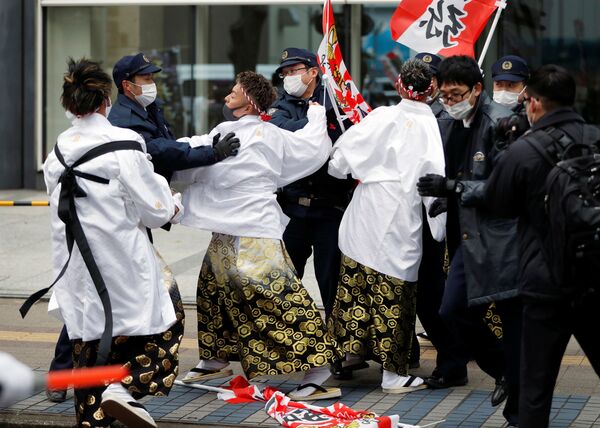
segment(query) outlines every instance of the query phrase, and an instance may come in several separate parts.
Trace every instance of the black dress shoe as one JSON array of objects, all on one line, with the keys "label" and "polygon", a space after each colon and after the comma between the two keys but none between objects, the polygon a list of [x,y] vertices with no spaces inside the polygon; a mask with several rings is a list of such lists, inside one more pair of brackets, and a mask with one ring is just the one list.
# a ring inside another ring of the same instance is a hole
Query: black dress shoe
[{"label": "black dress shoe", "polygon": [[46,390],[46,395],[49,401],[57,403],[60,403],[65,401],[67,392],[66,390]]},{"label": "black dress shoe", "polygon": [[507,398],[508,394],[508,385],[504,376],[496,381],[496,385],[494,390],[491,396],[491,406],[495,407],[501,404]]},{"label": "black dress shoe", "polygon": [[345,368],[342,367],[341,361],[337,361],[331,365],[331,369],[330,370],[335,380],[351,380],[353,377],[352,370]]},{"label": "black dress shoe", "polygon": [[468,378],[467,376],[455,378],[445,378],[442,376],[430,376],[423,381],[431,388],[434,389],[441,389],[458,386],[465,386],[468,382]]},{"label": "black dress shoe", "polygon": [[344,368],[341,361],[337,361],[331,365],[330,371],[335,379],[340,380],[349,380],[353,378],[353,371],[358,370],[365,369],[369,367],[368,363],[364,361],[360,361],[354,364],[349,365]]}]

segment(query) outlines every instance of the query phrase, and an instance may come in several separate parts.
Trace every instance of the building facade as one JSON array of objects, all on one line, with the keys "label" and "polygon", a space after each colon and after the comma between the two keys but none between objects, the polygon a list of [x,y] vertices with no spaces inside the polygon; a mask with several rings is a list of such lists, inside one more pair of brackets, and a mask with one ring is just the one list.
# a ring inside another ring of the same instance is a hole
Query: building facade
[{"label": "building facade", "polygon": [[[101,62],[108,73],[121,56],[142,51],[163,68],[158,80],[159,94],[166,102],[167,115],[178,137],[205,133],[221,120],[221,106],[237,72],[254,69],[271,79],[285,47],[294,46],[316,50],[321,40],[322,0],[245,1],[233,0],[170,0],[3,0],[0,4],[3,37],[0,46],[0,69],[3,73],[0,124],[4,137],[0,142],[0,188],[42,188],[41,167],[58,134],[69,126],[59,101],[67,57],[87,57]],[[594,54],[600,46],[599,0],[509,0],[483,64],[484,73],[499,56],[515,54],[525,57],[533,68],[546,63],[556,63],[569,69],[576,79],[578,87],[577,108],[589,122],[600,123],[600,57]],[[367,101],[373,106],[398,102],[392,83],[400,63],[416,53],[391,40],[389,21],[399,1],[349,0],[333,0],[336,24],[346,63]],[[480,51],[487,33],[487,27],[480,37],[476,51]],[[487,89],[491,92],[491,82],[487,79]]]}]

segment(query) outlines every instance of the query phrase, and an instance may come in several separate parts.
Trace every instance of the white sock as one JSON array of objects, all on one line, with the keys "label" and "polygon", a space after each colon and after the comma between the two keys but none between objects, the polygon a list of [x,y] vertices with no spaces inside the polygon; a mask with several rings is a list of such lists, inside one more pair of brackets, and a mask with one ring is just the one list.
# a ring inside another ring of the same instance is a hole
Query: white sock
[{"label": "white sock", "polygon": [[224,360],[216,359],[214,360],[200,360],[196,367],[196,368],[200,369],[209,370],[220,370],[228,366],[229,362]]},{"label": "white sock", "polygon": [[[301,381],[301,385],[312,383],[320,386],[323,383],[329,378],[331,374],[328,366],[324,366],[312,368],[306,372],[305,372],[303,380]],[[294,393],[296,396],[305,397],[310,395],[315,392],[315,388],[311,387],[307,387],[300,390],[295,390]]]},{"label": "white sock", "polygon": [[[384,370],[383,373],[381,387],[387,389],[391,388],[402,387],[408,381],[411,376],[409,375],[405,376],[399,375],[394,372]],[[423,379],[419,377],[415,377],[413,381],[410,386],[418,386],[424,383]]]}]

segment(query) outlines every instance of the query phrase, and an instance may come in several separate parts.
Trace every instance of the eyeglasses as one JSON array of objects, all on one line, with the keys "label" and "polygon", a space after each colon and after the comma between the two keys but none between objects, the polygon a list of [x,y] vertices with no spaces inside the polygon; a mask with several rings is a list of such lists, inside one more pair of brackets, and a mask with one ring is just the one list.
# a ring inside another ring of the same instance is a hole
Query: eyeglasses
[{"label": "eyeglasses", "polygon": [[457,103],[463,100],[464,100],[466,94],[472,91],[473,89],[474,88],[470,88],[461,94],[450,94],[446,95],[444,94],[440,94],[440,98],[442,102],[446,104],[450,102]]},{"label": "eyeglasses", "polygon": [[298,72],[302,70],[307,70],[309,69],[305,66],[302,67],[285,71],[282,71],[279,75],[280,78],[284,78],[287,76],[291,76],[299,74]]}]

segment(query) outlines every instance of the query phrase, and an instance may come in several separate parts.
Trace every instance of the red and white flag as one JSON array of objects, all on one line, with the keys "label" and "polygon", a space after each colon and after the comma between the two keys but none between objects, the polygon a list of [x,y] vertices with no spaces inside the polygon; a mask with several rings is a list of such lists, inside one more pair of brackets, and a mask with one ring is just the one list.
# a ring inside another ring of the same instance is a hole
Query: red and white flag
[{"label": "red and white flag", "polygon": [[[321,407],[301,402],[295,402],[281,392],[268,386],[261,390],[256,386],[249,384],[245,378],[238,376],[231,380],[229,388],[204,387],[197,385],[200,389],[218,390],[218,397],[230,403],[265,402],[265,411],[282,426],[288,428],[299,428],[303,427],[318,428],[338,428],[342,427],[361,428],[418,428],[421,426],[399,423],[399,415],[379,416],[373,413],[364,411],[357,411],[339,402],[327,407]],[[429,427],[436,425],[444,421],[440,421],[425,425]],[[191,388],[195,385],[178,383]]]},{"label": "red and white flag", "polygon": [[394,40],[416,51],[435,53],[442,56],[467,55],[474,57],[474,44],[491,16],[497,7],[506,8],[506,0],[402,0],[393,15],[390,24]]},{"label": "red and white flag", "polygon": [[326,82],[328,89],[332,89],[335,99],[346,115],[353,123],[357,123],[371,111],[371,107],[366,103],[352,79],[344,63],[338,40],[334,19],[333,11],[330,0],[324,0],[323,18],[322,23],[324,36],[318,50],[318,60],[322,73],[328,77]]}]

